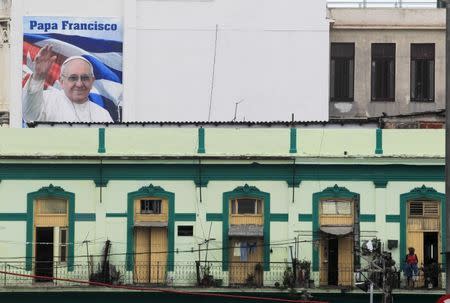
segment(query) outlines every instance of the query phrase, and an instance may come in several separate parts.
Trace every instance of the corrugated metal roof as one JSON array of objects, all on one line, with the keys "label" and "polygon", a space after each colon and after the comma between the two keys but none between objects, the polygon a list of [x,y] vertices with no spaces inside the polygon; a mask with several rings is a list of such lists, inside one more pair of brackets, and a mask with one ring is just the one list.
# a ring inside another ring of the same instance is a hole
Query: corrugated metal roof
[{"label": "corrugated metal roof", "polygon": [[197,127],[202,126],[218,127],[225,126],[239,126],[244,127],[261,126],[268,127],[273,126],[284,127],[316,125],[332,125],[336,124],[345,125],[358,124],[358,125],[378,123],[378,118],[353,118],[351,119],[331,119],[328,121],[212,121],[214,122],[206,121],[137,121],[114,123],[79,122],[43,122],[39,121],[27,123],[28,127],[32,128],[40,126],[59,126],[63,125],[70,126],[90,126],[121,127],[134,127],[157,126],[163,127],[164,126],[193,126]]},{"label": "corrugated metal roof", "polygon": [[88,122],[52,122],[34,121],[26,123],[30,128],[41,127],[65,126],[68,127],[159,127],[172,126],[183,127],[187,126],[196,127],[233,127],[237,126],[242,127],[297,127],[301,126],[305,127],[312,126],[343,126],[347,125],[372,126],[382,125],[385,120],[391,118],[403,118],[425,116],[433,115],[440,117],[445,117],[445,108],[436,110],[406,113],[395,115],[388,115],[384,114],[380,116],[355,118],[332,117],[327,121],[132,121],[116,123]]}]

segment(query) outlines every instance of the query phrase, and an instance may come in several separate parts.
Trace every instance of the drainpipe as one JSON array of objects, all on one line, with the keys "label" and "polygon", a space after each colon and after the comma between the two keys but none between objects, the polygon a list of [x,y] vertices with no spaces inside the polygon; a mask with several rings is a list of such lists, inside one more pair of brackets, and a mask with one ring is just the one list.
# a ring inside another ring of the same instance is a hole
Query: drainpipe
[{"label": "drainpipe", "polygon": [[446,274],[446,293],[450,293],[450,281],[449,277],[450,269],[450,254],[449,250],[450,246],[450,115],[448,113],[450,106],[450,38],[450,9],[449,0],[446,0],[446,45],[446,115],[445,119],[446,131],[446,154],[445,177],[446,203],[446,214],[445,212],[446,220],[446,249],[445,253],[446,261],[446,266],[445,270]]}]

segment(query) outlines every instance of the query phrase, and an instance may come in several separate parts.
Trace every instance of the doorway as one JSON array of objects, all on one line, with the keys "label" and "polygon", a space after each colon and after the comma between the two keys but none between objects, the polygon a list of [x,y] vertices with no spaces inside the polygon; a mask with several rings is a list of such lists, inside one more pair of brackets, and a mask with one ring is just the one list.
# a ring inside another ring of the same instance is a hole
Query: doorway
[{"label": "doorway", "polygon": [[438,232],[424,232],[423,240],[424,242],[424,265],[426,265],[434,263],[438,263]]},{"label": "doorway", "polygon": [[229,263],[228,267],[229,273],[229,285],[238,285],[247,284],[252,286],[261,287],[263,286],[263,249],[264,245],[263,238],[243,237],[230,237],[229,241],[230,245],[229,254]]},{"label": "doorway", "polygon": [[425,286],[428,287],[431,282],[432,287],[438,287],[439,279],[439,271],[440,273],[438,262],[438,254],[439,256],[438,247],[438,238],[439,232],[423,232],[423,250],[424,256],[423,260],[424,264],[424,270]]},{"label": "doorway", "polygon": [[167,256],[167,250],[168,246],[167,239],[167,228],[155,227],[137,227],[135,230],[135,250],[136,254],[135,257],[134,280],[135,283],[152,283],[154,284],[165,283],[166,278]]},{"label": "doorway", "polygon": [[338,247],[338,239],[336,238],[331,238],[329,239],[328,240],[328,285],[332,285],[337,286],[338,284],[338,262],[339,258]]},{"label": "doorway", "polygon": [[[36,233],[35,270],[35,275],[38,276],[53,278],[53,262],[54,240],[53,227],[36,227]],[[53,279],[41,278],[36,278],[35,281],[38,282],[51,282]]]}]

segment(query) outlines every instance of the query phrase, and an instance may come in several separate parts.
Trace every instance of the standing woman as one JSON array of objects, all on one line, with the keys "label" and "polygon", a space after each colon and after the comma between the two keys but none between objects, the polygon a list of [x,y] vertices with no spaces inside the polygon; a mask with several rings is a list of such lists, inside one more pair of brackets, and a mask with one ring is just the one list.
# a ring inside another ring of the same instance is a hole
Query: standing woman
[{"label": "standing woman", "polygon": [[405,265],[404,272],[407,278],[407,287],[414,287],[415,277],[417,277],[418,273],[418,258],[413,247],[409,247],[408,249],[409,253],[406,255],[405,260]]}]

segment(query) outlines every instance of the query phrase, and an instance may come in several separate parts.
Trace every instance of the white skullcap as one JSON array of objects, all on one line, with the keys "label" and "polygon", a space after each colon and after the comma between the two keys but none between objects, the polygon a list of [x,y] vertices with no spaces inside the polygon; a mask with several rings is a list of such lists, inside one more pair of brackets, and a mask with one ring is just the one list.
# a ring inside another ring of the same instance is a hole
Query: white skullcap
[{"label": "white skullcap", "polygon": [[61,73],[62,75],[65,68],[65,67],[69,62],[74,60],[77,59],[83,60],[85,62],[89,64],[92,76],[94,73],[93,66],[90,61],[89,61],[85,58],[81,56],[71,56],[66,59],[61,66]]}]

